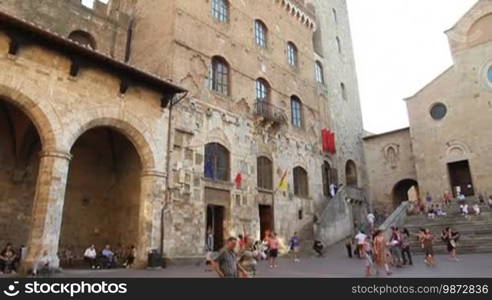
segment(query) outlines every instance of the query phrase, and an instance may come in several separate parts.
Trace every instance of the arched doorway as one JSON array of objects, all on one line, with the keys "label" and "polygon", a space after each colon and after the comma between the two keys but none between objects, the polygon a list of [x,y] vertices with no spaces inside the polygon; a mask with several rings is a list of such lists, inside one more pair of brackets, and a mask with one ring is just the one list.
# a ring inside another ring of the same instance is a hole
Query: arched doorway
[{"label": "arched doorway", "polygon": [[[392,193],[393,199],[393,204],[395,208],[399,206],[402,202],[412,200],[419,200],[417,199],[411,199],[417,197],[418,197],[418,182],[412,179],[405,179],[400,181],[394,186]],[[413,193],[411,192],[414,191]]]},{"label": "arched doorway", "polygon": [[12,243],[16,249],[27,244],[31,226],[32,211],[38,173],[39,161],[39,153],[41,150],[41,140],[34,124],[27,115],[14,105],[0,97],[0,247],[3,248],[6,243]]},{"label": "arched doorway", "polygon": [[115,252],[122,251],[131,244],[137,246],[139,223],[140,197],[142,165],[137,151],[127,137],[110,127],[97,127],[87,131],[78,138],[72,147],[71,152],[73,156],[69,170],[60,239],[60,256],[63,264],[64,250],[69,249],[80,256],[89,244],[95,244],[98,250],[109,244]]}]

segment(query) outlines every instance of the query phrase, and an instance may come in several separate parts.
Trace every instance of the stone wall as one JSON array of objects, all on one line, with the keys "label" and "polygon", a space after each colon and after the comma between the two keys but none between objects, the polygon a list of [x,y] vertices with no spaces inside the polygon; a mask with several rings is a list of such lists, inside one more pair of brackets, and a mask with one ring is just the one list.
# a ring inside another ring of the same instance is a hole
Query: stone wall
[{"label": "stone wall", "polygon": [[364,138],[365,153],[367,161],[367,167],[369,178],[369,200],[374,210],[384,214],[389,215],[401,203],[396,203],[393,194],[396,185],[402,181],[409,179],[417,181],[417,176],[415,168],[414,154],[412,150],[412,145],[409,128],[405,128],[399,130],[379,135],[368,136]]},{"label": "stone wall", "polygon": [[0,96],[0,142],[0,233],[0,246],[10,242],[18,246],[27,244],[32,210],[33,199],[34,195],[39,161],[38,153],[40,150],[40,141],[35,129],[29,121],[27,117],[21,113],[18,109],[2,100]]},{"label": "stone wall", "polygon": [[128,30],[130,27],[130,16],[120,11],[117,6],[107,5],[97,0],[94,1],[94,6],[92,9],[82,5],[80,0],[66,0],[22,1],[0,0],[0,10],[37,24],[45,28],[62,36],[67,37],[74,31],[81,31],[86,32],[91,35],[95,42],[96,50],[123,61],[125,58]]},{"label": "stone wall", "polygon": [[[53,258],[55,267],[58,263],[57,255],[61,234],[64,245],[75,245],[78,252],[90,242],[95,242],[99,248],[104,243],[134,243],[138,246],[139,264],[145,263],[148,249],[160,249],[160,238],[161,210],[165,187],[163,181],[165,168],[168,110],[161,108],[162,93],[134,82],[124,94],[120,93],[120,77],[108,72],[102,67],[82,67],[76,77],[69,74],[70,60],[60,52],[55,52],[32,43],[21,47],[15,55],[8,54],[9,37],[2,32],[0,38],[0,100],[16,107],[31,121],[39,136],[40,144],[33,154],[24,160],[26,173],[13,176],[15,168],[10,150],[4,147],[12,139],[8,138],[10,125],[2,118],[0,130],[2,137],[0,182],[2,189],[0,200],[4,220],[11,222],[7,228],[2,220],[2,243],[7,237],[18,247],[27,240],[29,250],[26,264],[36,260],[46,250]],[[83,135],[94,128],[108,128],[119,133],[113,138],[103,130],[100,138]],[[15,132],[23,133],[28,122],[16,117],[14,122]],[[87,199],[95,208],[86,214],[82,206]],[[30,144],[37,139],[24,134]],[[36,177],[37,161],[39,159],[39,173]],[[63,216],[64,205],[68,216]],[[36,180],[36,193],[32,191]],[[132,146],[136,148],[130,156]],[[17,156],[22,157],[20,150]],[[18,140],[22,141],[20,133]]]}]

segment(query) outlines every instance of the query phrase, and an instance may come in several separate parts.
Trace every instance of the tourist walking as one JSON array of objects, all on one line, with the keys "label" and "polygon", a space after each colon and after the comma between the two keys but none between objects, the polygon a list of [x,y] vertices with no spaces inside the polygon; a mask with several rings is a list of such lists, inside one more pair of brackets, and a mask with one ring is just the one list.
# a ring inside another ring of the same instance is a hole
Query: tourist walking
[{"label": "tourist walking", "polygon": [[229,237],[226,242],[226,246],[221,250],[219,252],[213,261],[213,266],[219,277],[224,278],[238,278],[239,276],[237,262],[237,256],[235,250],[237,243],[237,239],[234,237]]},{"label": "tourist walking", "polygon": [[245,235],[244,240],[244,245],[238,254],[238,258],[239,276],[242,278],[254,278],[256,274],[257,260],[254,253],[253,242],[253,238],[249,235]]},{"label": "tourist walking", "polygon": [[353,257],[352,252],[353,254],[352,246],[353,248],[353,240],[351,236],[349,236],[345,241],[345,245],[347,252],[348,257],[351,258]]},{"label": "tourist walking", "polygon": [[389,267],[386,254],[387,252],[387,241],[382,231],[381,230],[377,230],[374,235],[374,244],[373,253],[374,261],[376,268],[376,275],[379,275],[379,271],[382,267],[383,268],[388,276],[392,274]]},{"label": "tourist walking", "polygon": [[135,259],[137,255],[137,251],[135,246],[133,245],[131,245],[128,250],[128,251],[125,263],[122,265],[127,268],[131,268],[133,266]]},{"label": "tourist walking", "polygon": [[374,231],[375,217],[375,215],[371,212],[369,212],[367,216],[367,220],[369,225],[369,229],[372,233]]},{"label": "tourist walking", "polygon": [[401,268],[402,267],[401,246],[401,239],[398,227],[391,227],[392,231],[389,244],[390,246],[390,251],[392,258],[393,263],[395,267]]},{"label": "tourist walking", "polygon": [[313,249],[318,255],[318,257],[322,257],[323,255],[323,251],[324,247],[322,242],[318,240],[315,240],[313,245]]},{"label": "tourist walking", "polygon": [[452,260],[458,261],[456,250],[458,241],[460,236],[459,232],[456,232],[452,231],[450,227],[446,227],[443,231],[441,236],[442,240],[446,242],[447,248],[447,250]]},{"label": "tourist walking", "polygon": [[365,255],[366,262],[365,266],[366,266],[365,274],[367,277],[372,276],[372,269],[374,264],[373,257],[373,251],[372,242],[370,236],[367,236],[364,243],[363,252],[364,257]]},{"label": "tourist walking", "polygon": [[362,249],[364,246],[365,240],[367,236],[364,232],[365,231],[360,230],[356,236],[355,237],[355,238],[357,245],[356,251],[358,258],[362,258],[363,256]]},{"label": "tourist walking", "polygon": [[403,265],[407,265],[407,261],[409,266],[413,265],[412,257],[410,249],[410,233],[408,229],[407,228],[403,228],[400,235],[401,239],[401,254],[403,262]]},{"label": "tourist walking", "polygon": [[294,259],[294,262],[300,262],[299,258],[300,244],[300,237],[299,237],[297,232],[295,232],[291,239],[289,243],[289,249],[292,251]]},{"label": "tourist walking", "polygon": [[434,238],[432,234],[429,229],[425,229],[424,233],[421,236],[421,241],[423,245],[425,256],[425,261],[426,265],[431,266],[435,266],[435,257],[433,247],[433,240]]},{"label": "tourist walking", "polygon": [[276,268],[278,267],[277,262],[278,252],[280,244],[276,234],[275,232],[272,232],[268,240],[269,255],[270,267],[272,268]]}]

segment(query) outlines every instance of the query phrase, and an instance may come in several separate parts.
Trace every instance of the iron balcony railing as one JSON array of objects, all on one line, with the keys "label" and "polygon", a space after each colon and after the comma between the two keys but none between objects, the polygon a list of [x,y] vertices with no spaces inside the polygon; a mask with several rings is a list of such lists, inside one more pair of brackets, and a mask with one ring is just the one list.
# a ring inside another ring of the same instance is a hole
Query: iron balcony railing
[{"label": "iron balcony railing", "polygon": [[268,121],[281,124],[287,122],[287,117],[284,110],[283,109],[273,105],[264,100],[259,99],[256,101],[254,113],[256,117],[261,117],[266,121]]}]

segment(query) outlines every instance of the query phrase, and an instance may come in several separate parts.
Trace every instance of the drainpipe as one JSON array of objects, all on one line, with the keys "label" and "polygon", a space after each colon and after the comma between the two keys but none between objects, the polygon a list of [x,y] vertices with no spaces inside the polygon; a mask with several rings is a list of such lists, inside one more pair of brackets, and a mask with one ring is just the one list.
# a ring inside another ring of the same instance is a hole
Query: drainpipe
[{"label": "drainpipe", "polygon": [[165,195],[164,204],[161,210],[161,232],[160,247],[160,251],[162,258],[164,255],[164,235],[165,237],[164,228],[164,215],[171,197],[170,185],[171,167],[171,157],[172,151],[171,147],[172,143],[173,121],[172,123],[173,113],[173,107],[183,100],[188,94],[186,91],[183,95],[174,101],[174,97],[170,100],[169,105],[169,111],[168,130],[166,156],[167,160],[166,161],[166,172],[165,191]]}]

